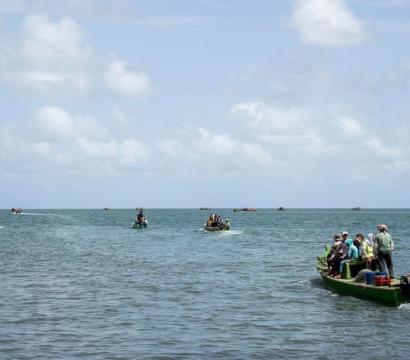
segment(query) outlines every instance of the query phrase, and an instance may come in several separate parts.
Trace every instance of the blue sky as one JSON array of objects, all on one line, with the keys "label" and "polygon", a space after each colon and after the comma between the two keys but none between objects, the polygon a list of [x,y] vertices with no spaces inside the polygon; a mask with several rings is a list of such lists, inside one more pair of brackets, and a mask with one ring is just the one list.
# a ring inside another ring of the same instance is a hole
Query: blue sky
[{"label": "blue sky", "polygon": [[410,86],[410,2],[403,0],[315,0],[239,1],[217,0],[177,1],[17,0],[0,3],[0,208],[21,207],[25,208],[161,207],[354,207],[409,207],[410,196],[406,187],[410,173],[410,106],[408,102]]}]

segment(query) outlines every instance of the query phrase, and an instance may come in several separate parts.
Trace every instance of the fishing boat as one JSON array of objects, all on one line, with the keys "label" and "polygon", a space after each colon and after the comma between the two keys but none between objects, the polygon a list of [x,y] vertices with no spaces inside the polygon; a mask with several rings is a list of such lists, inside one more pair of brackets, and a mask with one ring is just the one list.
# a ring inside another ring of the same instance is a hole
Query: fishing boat
[{"label": "fishing boat", "polygon": [[[213,224],[210,216],[210,220],[204,224],[204,230],[212,232],[219,231],[225,231],[230,230],[230,222],[228,218],[227,217],[224,222],[222,219],[218,222],[216,220]],[[212,224],[212,226],[209,225]]]},{"label": "fishing boat", "polygon": [[211,208],[205,207],[200,207],[199,211],[200,210],[211,210]]},{"label": "fishing boat", "polygon": [[351,209],[351,210],[355,211],[359,211],[363,209],[362,208],[358,206]]},{"label": "fishing boat", "polygon": [[280,207],[276,210],[280,211],[284,211],[287,210],[283,207]]},{"label": "fishing boat", "polygon": [[23,209],[19,208],[12,208],[11,211],[12,213],[17,215],[22,213],[23,211]]},{"label": "fishing boat", "polygon": [[389,306],[397,306],[410,300],[410,274],[403,275],[401,279],[393,278],[381,285],[377,285],[373,283],[367,283],[363,272],[366,265],[364,261],[353,261],[344,263],[341,278],[337,278],[330,276],[330,272],[327,266],[327,256],[329,253],[329,246],[327,246],[324,254],[317,258],[317,269],[325,286],[329,289],[341,295],[345,295],[373,301]]},{"label": "fishing boat", "polygon": [[234,212],[245,211],[255,211],[258,209],[254,208],[234,208],[233,210]]}]

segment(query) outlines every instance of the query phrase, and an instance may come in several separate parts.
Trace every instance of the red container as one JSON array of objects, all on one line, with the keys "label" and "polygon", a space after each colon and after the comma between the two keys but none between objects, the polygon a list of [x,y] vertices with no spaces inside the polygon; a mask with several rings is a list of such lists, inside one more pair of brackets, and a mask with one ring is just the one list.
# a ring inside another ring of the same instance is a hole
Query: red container
[{"label": "red container", "polygon": [[386,276],[381,276],[379,275],[374,277],[374,282],[376,286],[389,286],[390,284],[390,279]]}]

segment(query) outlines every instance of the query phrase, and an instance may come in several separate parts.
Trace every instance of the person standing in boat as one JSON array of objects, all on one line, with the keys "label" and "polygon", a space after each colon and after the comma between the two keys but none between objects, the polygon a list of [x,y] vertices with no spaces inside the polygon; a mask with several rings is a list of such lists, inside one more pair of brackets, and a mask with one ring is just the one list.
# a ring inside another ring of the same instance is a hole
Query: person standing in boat
[{"label": "person standing in boat", "polygon": [[373,233],[369,233],[363,241],[362,243],[361,250],[361,255],[362,259],[366,261],[366,267],[371,270],[375,272],[377,264],[377,259],[375,255],[375,246],[374,239],[375,237]]},{"label": "person standing in boat", "polygon": [[141,208],[139,211],[138,216],[137,214],[137,219],[136,219],[138,224],[142,224],[144,217],[143,209]]},{"label": "person standing in boat", "polygon": [[377,253],[379,266],[381,271],[388,273],[390,278],[394,278],[393,267],[392,256],[392,252],[394,249],[394,245],[393,240],[391,236],[387,231],[387,226],[383,224],[379,224],[376,229],[380,231],[375,237],[375,242],[377,245]]}]

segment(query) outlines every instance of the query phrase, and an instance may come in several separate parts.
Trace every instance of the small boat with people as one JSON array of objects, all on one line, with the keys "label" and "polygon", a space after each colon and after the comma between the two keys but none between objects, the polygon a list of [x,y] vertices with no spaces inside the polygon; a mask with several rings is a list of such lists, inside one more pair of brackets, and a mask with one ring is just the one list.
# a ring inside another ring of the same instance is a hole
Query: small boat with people
[{"label": "small boat with people", "polygon": [[[345,231],[340,235],[336,233],[332,247],[326,244],[324,253],[317,258],[317,270],[321,277],[325,287],[341,295],[345,295],[373,301],[389,306],[398,306],[403,303],[410,302],[410,273],[405,274],[399,278],[393,276],[393,271],[392,262],[388,259],[391,254],[391,250],[385,250],[385,246],[390,244],[394,247],[390,234],[387,234],[387,229],[386,225],[378,225],[377,229],[381,232],[375,236],[371,232],[365,239],[362,234],[357,234],[354,241],[347,237],[350,235]],[[360,257],[357,248],[357,247],[361,249]]]},{"label": "small boat with people", "polygon": [[148,221],[143,212],[143,210],[144,209],[140,208],[136,218],[135,219],[132,224],[132,228],[137,229],[146,228],[148,225]]},{"label": "small boat with people", "polygon": [[23,211],[23,209],[21,208],[12,208],[11,211],[12,213],[17,215],[22,213]]},{"label": "small boat with people", "polygon": [[242,212],[240,211],[246,212],[248,211],[253,212],[257,210],[256,208],[234,208],[233,211],[236,212]]},{"label": "small boat with people", "polygon": [[204,230],[211,232],[218,231],[225,231],[230,230],[230,222],[228,218],[223,219],[219,214],[214,213],[209,216],[209,217],[207,221],[204,225]]},{"label": "small boat with people", "polygon": [[281,211],[285,211],[286,209],[285,208],[281,206],[282,207],[280,207],[276,210]]}]

